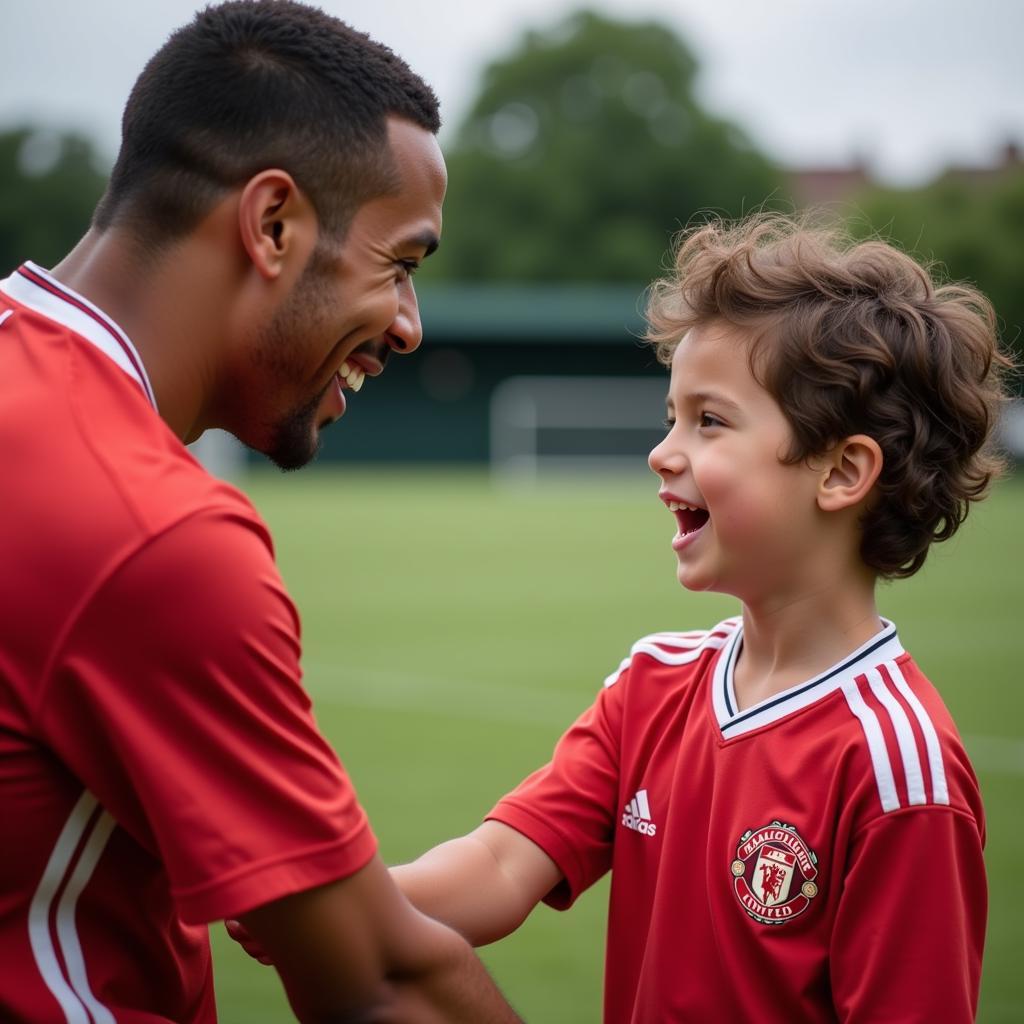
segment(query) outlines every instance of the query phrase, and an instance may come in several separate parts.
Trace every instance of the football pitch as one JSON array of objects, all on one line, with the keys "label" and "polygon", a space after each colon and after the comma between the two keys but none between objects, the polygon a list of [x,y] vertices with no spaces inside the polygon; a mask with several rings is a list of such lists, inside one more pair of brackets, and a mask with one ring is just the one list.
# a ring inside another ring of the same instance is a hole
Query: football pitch
[{"label": "football pitch", "polygon": [[[302,615],[305,674],[320,726],[341,756],[372,819],[386,862],[407,860],[439,841],[473,829],[495,800],[546,759],[556,738],[591,699],[636,638],[653,631],[704,627],[737,610],[732,599],[687,593],[675,583],[671,516],[657,500],[654,476],[566,482],[523,491],[495,490],[484,473],[398,467],[368,471],[319,469],[290,477],[256,473],[242,483],[274,533],[280,569]],[[1024,980],[1017,943],[1024,910],[1024,694],[1020,676],[1024,630],[1020,525],[1024,520],[1024,478],[1002,483],[950,543],[936,547],[919,576],[881,589],[880,610],[898,624],[902,641],[938,686],[956,719],[981,780],[988,816],[987,854],[991,907],[979,1021],[1003,1024],[1024,1020]],[[565,914],[541,906],[517,934],[481,953],[503,990],[529,1023],[584,1024],[600,1021],[606,879]],[[224,1024],[265,1024],[291,1019],[274,972],[250,961],[215,926],[213,930],[219,1010]]]}]

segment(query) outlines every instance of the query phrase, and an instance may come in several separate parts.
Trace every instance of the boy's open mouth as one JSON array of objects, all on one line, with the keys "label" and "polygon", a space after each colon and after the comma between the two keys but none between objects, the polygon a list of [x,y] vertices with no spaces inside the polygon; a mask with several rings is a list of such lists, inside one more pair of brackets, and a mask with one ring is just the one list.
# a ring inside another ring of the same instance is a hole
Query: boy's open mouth
[{"label": "boy's open mouth", "polygon": [[685,536],[702,528],[709,520],[709,513],[704,509],[669,500],[668,507],[676,516],[680,536]]}]

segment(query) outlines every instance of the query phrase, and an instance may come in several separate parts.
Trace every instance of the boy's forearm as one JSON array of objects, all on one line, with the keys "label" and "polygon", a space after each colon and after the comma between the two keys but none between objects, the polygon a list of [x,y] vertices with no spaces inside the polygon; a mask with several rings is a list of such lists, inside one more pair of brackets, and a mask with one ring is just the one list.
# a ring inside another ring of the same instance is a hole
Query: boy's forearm
[{"label": "boy's forearm", "polygon": [[528,912],[521,909],[514,893],[510,893],[500,867],[488,848],[470,835],[446,842],[428,851],[412,863],[391,868],[392,876],[411,903],[424,913],[446,924],[461,934],[474,946],[484,945],[508,934],[520,924]]},{"label": "boy's forearm", "polygon": [[475,946],[487,944],[503,937],[516,929],[540,900],[561,878],[561,872],[540,848],[514,830],[494,822],[487,822],[471,834],[444,843],[428,851],[412,863],[391,868],[392,875],[408,899],[421,911],[453,928]]}]

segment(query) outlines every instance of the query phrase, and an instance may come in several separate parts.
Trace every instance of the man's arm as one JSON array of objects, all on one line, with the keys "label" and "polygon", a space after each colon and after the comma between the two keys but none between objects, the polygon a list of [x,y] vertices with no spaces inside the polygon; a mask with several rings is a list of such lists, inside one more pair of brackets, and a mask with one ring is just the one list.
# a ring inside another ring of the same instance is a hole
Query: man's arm
[{"label": "man's arm", "polygon": [[[391,876],[407,899],[419,911],[457,931],[474,946],[486,945],[514,931],[548,892],[563,879],[562,872],[541,848],[513,828],[496,821],[487,821],[470,834],[442,843],[411,863],[391,868]],[[255,959],[267,965],[277,964],[276,955],[258,935],[247,914],[243,922],[226,921],[228,934]],[[262,925],[259,936],[272,930]]]},{"label": "man's arm", "polygon": [[541,848],[515,829],[496,821],[486,821],[468,835],[440,844],[409,864],[392,868],[392,875],[408,899],[421,911],[455,929],[476,947],[492,942],[515,930],[542,899],[563,877],[561,870]]},{"label": "man's arm", "polygon": [[503,1024],[519,1021],[465,941],[449,929],[415,910],[396,888],[378,856],[365,867],[345,879],[282,899],[242,915],[241,922],[275,965],[297,1018],[305,1024],[364,1022]]}]

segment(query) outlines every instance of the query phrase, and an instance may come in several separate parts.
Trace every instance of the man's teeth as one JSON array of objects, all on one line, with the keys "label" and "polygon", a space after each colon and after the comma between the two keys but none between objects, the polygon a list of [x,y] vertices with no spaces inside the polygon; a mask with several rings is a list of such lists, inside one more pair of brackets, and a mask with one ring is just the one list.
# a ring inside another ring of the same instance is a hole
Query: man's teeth
[{"label": "man's teeth", "polygon": [[339,370],[339,376],[344,380],[352,391],[358,392],[361,388],[365,379],[365,371],[358,366],[345,361],[342,364]]},{"label": "man's teeth", "polygon": [[697,511],[703,511],[698,507],[683,503],[672,501],[668,502],[668,507],[670,511],[675,512],[680,510]]}]

